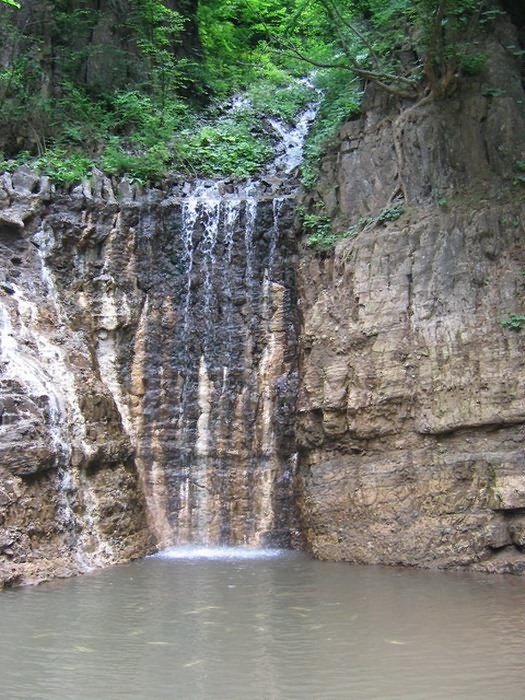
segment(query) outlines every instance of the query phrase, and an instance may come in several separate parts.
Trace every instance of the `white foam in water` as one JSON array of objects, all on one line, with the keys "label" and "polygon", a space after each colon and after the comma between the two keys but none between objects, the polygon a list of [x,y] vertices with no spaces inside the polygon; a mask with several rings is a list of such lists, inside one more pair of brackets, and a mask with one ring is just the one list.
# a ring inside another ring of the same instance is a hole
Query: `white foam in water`
[{"label": "white foam in water", "polygon": [[185,545],[170,548],[159,552],[151,557],[172,560],[258,560],[275,559],[283,556],[288,553],[288,550],[276,549],[260,549],[240,546],[236,547],[220,546],[214,547],[204,546]]}]

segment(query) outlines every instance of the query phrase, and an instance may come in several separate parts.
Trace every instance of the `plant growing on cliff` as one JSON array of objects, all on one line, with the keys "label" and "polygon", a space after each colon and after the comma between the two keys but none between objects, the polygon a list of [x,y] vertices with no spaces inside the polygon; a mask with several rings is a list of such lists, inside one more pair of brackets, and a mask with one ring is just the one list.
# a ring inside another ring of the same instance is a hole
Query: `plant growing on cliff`
[{"label": "plant growing on cliff", "polygon": [[[387,2],[380,0],[312,0],[300,4],[294,17],[293,31],[287,39],[279,38],[282,48],[298,58],[318,68],[344,70],[366,81],[371,81],[388,92],[404,99],[417,100],[428,90],[433,97],[443,98],[454,91],[460,73],[473,74],[481,70],[487,57],[478,51],[475,41],[476,33],[496,16],[485,11],[485,0],[394,0]],[[317,41],[304,45],[302,38],[305,23],[312,23],[317,33]]]},{"label": "plant growing on cliff", "polygon": [[33,162],[35,166],[39,171],[46,173],[52,180],[61,185],[67,186],[80,181],[87,176],[93,165],[91,159],[81,152],[68,152],[62,149],[48,150]]},{"label": "plant growing on cliff", "polygon": [[360,218],[354,223],[339,231],[334,231],[331,221],[322,206],[311,212],[306,211],[303,207],[299,207],[297,211],[301,219],[303,229],[306,234],[306,245],[311,248],[319,250],[327,250],[335,246],[338,241],[353,237],[365,230],[371,230],[377,226],[396,221],[407,211],[399,200],[395,200],[392,204],[373,214]]},{"label": "plant growing on cliff", "polygon": [[323,97],[315,121],[306,137],[303,163],[301,169],[301,184],[308,189],[313,185],[318,174],[320,159],[335,137],[339,128],[345,121],[357,117],[361,112],[362,87],[359,80],[348,72],[339,70],[331,71],[321,71],[316,77],[316,85],[321,90]]},{"label": "plant growing on cliff", "polygon": [[501,325],[505,328],[515,331],[520,331],[525,324],[525,316],[521,315],[514,314],[510,314],[509,317],[501,321]]}]

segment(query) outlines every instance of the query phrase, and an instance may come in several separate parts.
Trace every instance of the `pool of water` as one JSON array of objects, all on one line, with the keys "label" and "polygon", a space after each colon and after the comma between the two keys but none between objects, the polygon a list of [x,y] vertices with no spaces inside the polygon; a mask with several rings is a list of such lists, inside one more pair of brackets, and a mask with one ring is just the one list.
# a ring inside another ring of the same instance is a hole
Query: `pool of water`
[{"label": "pool of water", "polygon": [[427,572],[316,562],[299,553],[240,550],[205,551],[185,548],[166,552],[146,560],[73,579],[0,593],[0,695],[3,700],[244,700],[492,700],[525,700],[525,578]]}]

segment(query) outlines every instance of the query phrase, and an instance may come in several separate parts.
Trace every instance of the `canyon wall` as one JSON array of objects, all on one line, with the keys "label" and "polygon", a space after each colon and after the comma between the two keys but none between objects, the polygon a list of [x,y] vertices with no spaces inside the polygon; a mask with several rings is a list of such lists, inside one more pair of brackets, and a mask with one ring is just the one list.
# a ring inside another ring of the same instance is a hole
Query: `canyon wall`
[{"label": "canyon wall", "polygon": [[465,80],[451,98],[402,105],[368,87],[363,116],[345,125],[323,161],[319,180],[303,205],[331,218],[336,230],[347,232],[333,251],[297,253],[294,168],[277,165],[258,181],[169,181],[147,190],[94,173],[90,181],[62,192],[25,168],[1,177],[0,198],[0,586],[75,573],[141,556],[157,548],[182,543],[299,546],[303,539],[316,557],[347,561],[520,573],[525,572],[525,408],[523,315],[525,303],[525,100],[513,26],[502,20],[487,49],[490,59],[482,75]]},{"label": "canyon wall", "polygon": [[[52,198],[48,181],[22,171],[12,176],[4,175],[0,190],[0,257],[1,261],[0,306],[1,333],[0,338],[0,583],[10,584],[81,572],[95,566],[123,561],[151,550],[151,545],[131,442],[123,427],[115,401],[103,380],[96,359],[95,337],[90,326],[82,326],[86,312],[58,286],[46,259],[53,254],[57,268],[64,266],[64,252],[54,247],[46,217]],[[77,216],[73,210],[65,216],[65,226]]]},{"label": "canyon wall", "polygon": [[344,125],[338,141],[324,160],[317,186],[305,203],[328,213],[340,231],[354,224],[353,234],[340,242],[333,253],[304,253],[299,270],[301,310],[300,385],[297,411],[299,454],[299,498],[306,540],[316,557],[357,562],[443,567],[469,567],[479,570],[525,572],[525,357],[524,334],[501,323],[525,310],[525,187],[523,175],[525,156],[525,99],[518,60],[507,47],[518,44],[512,26],[503,21],[487,49],[490,56],[486,72],[461,84],[454,97],[435,103],[424,97],[418,105],[398,108],[394,101],[369,89],[364,117]]},{"label": "canyon wall", "polygon": [[114,183],[100,173],[67,192],[54,191],[48,181],[23,168],[11,175],[5,173],[0,191],[0,235],[3,274],[0,287],[1,342],[0,580],[11,583],[73,573],[142,555],[156,547],[178,543],[288,545],[298,541],[292,496],[295,468],[293,405],[297,383],[296,301],[294,275],[293,195],[287,181],[271,176],[256,182],[171,182],[144,192],[126,182]]}]

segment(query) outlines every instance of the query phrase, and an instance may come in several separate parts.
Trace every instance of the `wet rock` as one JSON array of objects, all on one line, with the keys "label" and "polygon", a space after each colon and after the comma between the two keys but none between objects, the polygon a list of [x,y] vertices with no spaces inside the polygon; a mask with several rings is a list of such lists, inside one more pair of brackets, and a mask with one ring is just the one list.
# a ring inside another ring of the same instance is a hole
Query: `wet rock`
[{"label": "wet rock", "polygon": [[28,195],[32,193],[40,191],[40,176],[33,171],[28,166],[22,165],[14,171],[11,177],[12,187],[21,195]]},{"label": "wet rock", "polygon": [[[0,255],[2,265],[12,270],[16,241],[24,243],[24,253],[16,283],[9,278],[0,301],[3,376],[0,385],[1,494],[0,531],[16,531],[21,536],[0,555],[0,577],[7,585],[78,573],[84,566],[99,566],[143,555],[159,542],[200,538],[212,542],[259,543],[263,532],[284,542],[298,526],[292,502],[294,479],[280,476],[294,473],[293,414],[282,407],[292,404],[296,384],[286,378],[295,371],[295,308],[287,300],[296,297],[288,262],[294,260],[295,240],[277,233],[291,227],[291,206],[274,207],[271,197],[261,198],[251,182],[224,181],[225,201],[218,200],[217,183],[177,182],[141,195],[96,173],[72,193],[47,193],[45,209],[37,193],[17,194],[17,206],[32,212],[24,227],[3,234],[9,245]],[[185,192],[196,198],[195,220],[183,197]],[[15,483],[16,495],[6,486]]]}]

